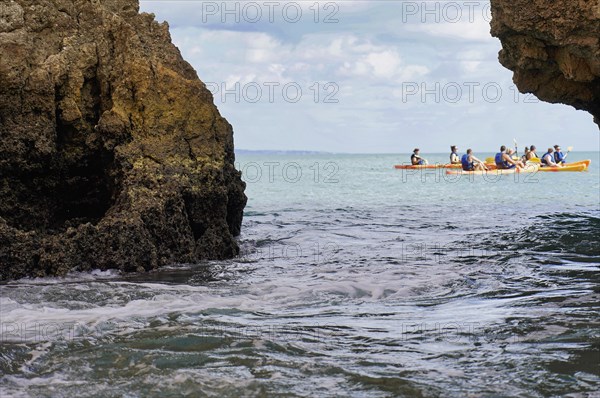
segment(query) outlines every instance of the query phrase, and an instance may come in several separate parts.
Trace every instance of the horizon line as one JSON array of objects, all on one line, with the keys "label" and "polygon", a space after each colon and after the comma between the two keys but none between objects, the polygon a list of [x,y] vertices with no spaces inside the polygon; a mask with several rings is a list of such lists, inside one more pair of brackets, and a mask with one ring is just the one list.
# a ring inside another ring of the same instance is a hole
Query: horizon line
[{"label": "horizon line", "polygon": [[[298,154],[302,153],[307,154],[329,154],[352,155],[394,155],[399,154],[403,155],[406,154],[410,155],[413,152],[342,152],[338,152],[318,150],[306,150],[284,149],[245,149],[242,148],[238,149],[234,149],[234,152],[240,151],[245,152],[255,152],[253,153],[263,152],[294,153]],[[569,151],[572,153],[587,152],[600,153],[600,149],[598,150],[577,150]],[[429,152],[421,151],[422,154],[447,154],[451,151],[441,152]],[[483,150],[476,152],[483,153],[493,153],[498,151],[496,150]]]}]

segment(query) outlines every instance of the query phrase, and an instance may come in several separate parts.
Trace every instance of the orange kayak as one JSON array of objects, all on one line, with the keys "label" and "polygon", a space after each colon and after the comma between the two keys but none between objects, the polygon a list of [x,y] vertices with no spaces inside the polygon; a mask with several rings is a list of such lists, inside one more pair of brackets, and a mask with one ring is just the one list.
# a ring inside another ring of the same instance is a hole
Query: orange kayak
[{"label": "orange kayak", "polygon": [[571,163],[567,163],[566,166],[577,165],[583,164],[588,168],[591,163],[591,161],[590,159],[586,159],[588,160],[576,161]]},{"label": "orange kayak", "polygon": [[[587,160],[583,160],[570,163],[567,163],[564,167],[560,168],[562,170],[541,170],[545,167],[540,167],[540,171],[584,171],[580,169],[583,164],[585,170],[588,168],[592,160]],[[486,163],[486,166],[491,170],[496,170],[497,166],[494,164],[490,164]],[[528,163],[528,165],[539,165],[539,163]],[[548,169],[559,169],[552,167]]]},{"label": "orange kayak", "polygon": [[587,167],[585,163],[571,163],[561,167],[540,167],[539,171],[546,172],[579,172],[584,171],[588,168]]},{"label": "orange kayak", "polygon": [[453,168],[460,169],[462,165],[458,164],[434,164],[430,165],[395,165],[394,168],[397,169],[428,169],[447,168]]}]

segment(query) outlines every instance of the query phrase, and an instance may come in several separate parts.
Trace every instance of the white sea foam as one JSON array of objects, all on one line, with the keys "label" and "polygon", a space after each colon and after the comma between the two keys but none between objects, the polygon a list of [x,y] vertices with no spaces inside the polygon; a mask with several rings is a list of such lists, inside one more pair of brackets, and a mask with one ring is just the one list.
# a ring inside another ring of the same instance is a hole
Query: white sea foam
[{"label": "white sea foam", "polygon": [[[238,285],[231,289],[216,289],[206,286],[174,285],[155,283],[138,283],[122,281],[108,281],[97,284],[79,286],[83,292],[92,289],[113,292],[115,299],[106,301],[104,305],[82,302],[80,306],[72,304],[76,299],[61,302],[21,303],[11,297],[0,297],[2,321],[2,341],[35,342],[111,333],[124,334],[146,327],[150,320],[173,314],[197,315],[210,310],[227,311],[280,313],[287,307],[296,311],[299,306],[311,308],[306,303],[322,306],[333,300],[342,299],[376,303],[382,301],[394,302],[418,297],[419,291],[416,287],[427,288],[431,282],[430,278],[414,281],[409,285],[403,282],[405,277],[392,270],[376,274],[354,272],[344,278],[339,275],[316,279],[310,278],[303,283],[294,277],[281,277],[277,279],[264,279],[248,284]],[[150,294],[143,298],[134,298],[141,293]],[[70,285],[64,288],[74,290]]]}]

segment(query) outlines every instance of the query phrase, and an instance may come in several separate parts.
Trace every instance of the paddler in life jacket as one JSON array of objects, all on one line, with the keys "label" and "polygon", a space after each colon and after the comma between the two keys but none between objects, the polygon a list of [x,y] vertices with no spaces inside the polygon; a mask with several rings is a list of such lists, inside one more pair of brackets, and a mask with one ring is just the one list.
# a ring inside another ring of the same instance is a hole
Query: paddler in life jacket
[{"label": "paddler in life jacket", "polygon": [[561,167],[561,165],[556,163],[554,159],[553,152],[553,148],[548,148],[548,152],[544,154],[541,159],[541,166],[544,167]]},{"label": "paddler in life jacket", "polygon": [[498,169],[506,169],[519,168],[523,168],[524,166],[522,162],[513,160],[511,155],[515,152],[511,149],[507,149],[504,145],[500,147],[500,152],[495,155],[495,162]]},{"label": "paddler in life jacket", "polygon": [[527,159],[529,162],[532,158],[536,158],[538,157],[536,151],[536,147],[533,145],[531,145],[530,149],[529,147],[529,152],[527,152]]},{"label": "paddler in life jacket", "polygon": [[463,155],[461,159],[462,169],[465,171],[483,170],[487,170],[487,168],[483,162],[477,158],[472,154],[472,149],[467,149],[467,153]]},{"label": "paddler in life jacket", "polygon": [[555,145],[554,148],[555,149],[554,156],[554,162],[558,164],[565,164],[566,162],[565,157],[566,159],[566,155],[565,154],[561,152],[561,149],[559,145]]},{"label": "paddler in life jacket", "polygon": [[461,159],[459,158],[458,151],[458,147],[454,145],[452,147],[451,145],[450,163],[453,164],[459,164],[461,163]]},{"label": "paddler in life jacket", "polygon": [[412,155],[411,156],[411,164],[414,165],[427,165],[428,163],[426,159],[420,157],[419,154],[420,151],[419,148],[415,148]]}]

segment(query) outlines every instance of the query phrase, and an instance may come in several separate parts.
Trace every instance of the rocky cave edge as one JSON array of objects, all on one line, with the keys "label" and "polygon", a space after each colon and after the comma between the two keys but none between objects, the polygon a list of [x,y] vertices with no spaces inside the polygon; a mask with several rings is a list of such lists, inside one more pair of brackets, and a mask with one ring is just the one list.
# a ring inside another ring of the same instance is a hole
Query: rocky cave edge
[{"label": "rocky cave edge", "polygon": [[502,65],[514,72],[513,81],[522,93],[532,93],[543,101],[571,105],[577,109],[589,111],[594,117],[594,121],[600,126],[600,2],[596,0],[555,0],[551,2],[544,0],[491,0],[492,24],[491,34],[500,39],[503,48],[500,52],[499,59]]},{"label": "rocky cave edge", "polygon": [[94,269],[132,271],[150,270],[164,265],[234,257],[240,250],[233,236],[239,235],[246,198],[240,174],[234,167],[233,129],[218,112],[211,94],[171,41],[168,24],[155,22],[153,14],[139,13],[138,0],[3,0],[0,10],[0,280],[31,276],[51,276]]}]

